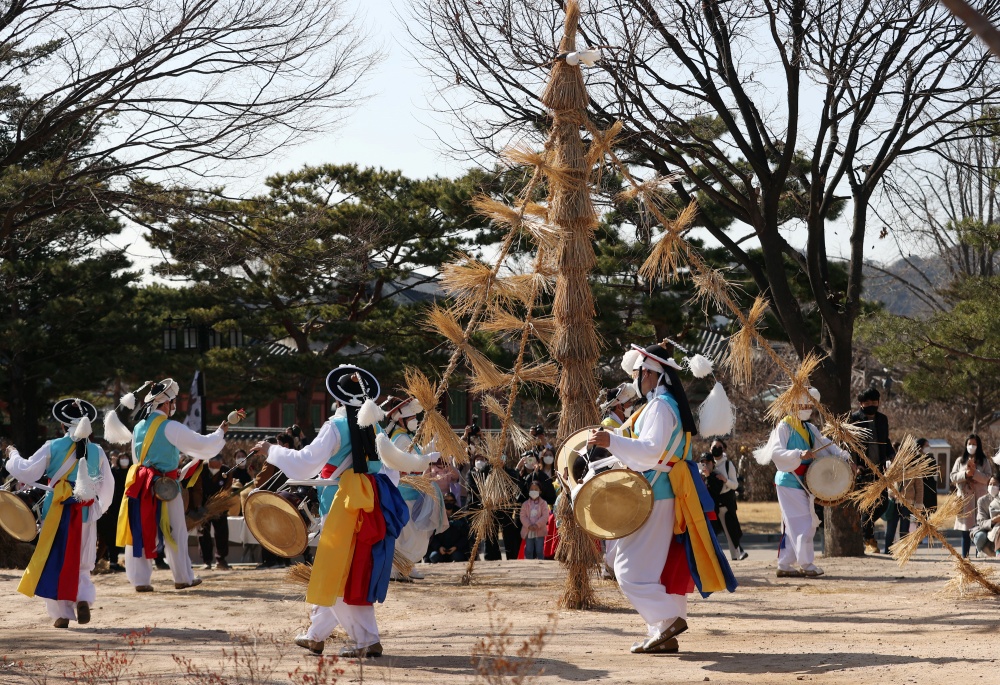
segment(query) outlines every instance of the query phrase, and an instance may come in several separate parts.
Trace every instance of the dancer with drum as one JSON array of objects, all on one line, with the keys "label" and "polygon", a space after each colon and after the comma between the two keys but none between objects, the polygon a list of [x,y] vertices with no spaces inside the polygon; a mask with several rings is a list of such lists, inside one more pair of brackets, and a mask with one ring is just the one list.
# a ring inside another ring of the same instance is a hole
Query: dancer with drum
[{"label": "dancer with drum", "polygon": [[714,507],[692,461],[691,438],[697,428],[677,372],[680,368],[663,345],[653,345],[642,349],[634,345],[633,382],[639,396],[647,398],[647,404],[629,419],[616,434],[602,429],[591,434],[586,444],[607,449],[628,468],[641,473],[652,488],[652,510],[645,522],[632,533],[618,539],[615,548],[614,570],[622,591],[647,624],[647,636],[632,645],[631,652],[646,654],[678,652],[677,636],[687,630],[687,593],[696,587],[705,595],[722,589],[735,590],[736,582],[708,524],[707,515]]},{"label": "dancer with drum", "polygon": [[57,628],[67,628],[72,619],[82,625],[90,622],[92,605],[96,598],[96,591],[90,576],[96,561],[96,522],[110,505],[114,495],[114,480],[108,460],[100,446],[90,442],[91,422],[97,418],[97,409],[85,400],[74,398],[58,401],[51,413],[62,426],[65,433],[62,437],[48,441],[28,459],[22,458],[13,446],[8,447],[7,469],[20,483],[35,484],[44,476],[48,479],[42,510],[42,525],[34,552],[18,586],[18,591],[29,597],[38,596],[45,598],[47,612]]},{"label": "dancer with drum", "polygon": [[341,365],[326,377],[327,390],[345,409],[344,415],[335,415],[323,425],[314,441],[298,451],[262,442],[254,446],[272,464],[293,480],[321,478],[320,507],[323,524],[305,600],[310,604],[311,625],[306,633],[297,636],[294,643],[318,655],[323,653],[325,641],[340,624],[354,645],[341,651],[341,656],[352,658],[380,657],[383,652],[372,602],[385,600],[394,547],[381,541],[393,541],[408,519],[408,511],[397,489],[399,472],[421,471],[426,467],[427,457],[400,452],[376,425],[385,416],[375,402],[381,391],[375,376],[356,366]]},{"label": "dancer with drum", "polygon": [[[396,549],[410,564],[416,564],[426,555],[431,536],[448,528],[448,522],[441,490],[437,487],[431,488],[429,493],[425,493],[406,483],[401,483],[398,488],[411,516],[396,542]],[[414,398],[399,398],[391,396],[382,405],[389,426],[388,435],[393,444],[402,451],[423,455],[422,449],[414,443],[415,434],[419,426],[418,414],[424,410]],[[395,580],[424,579],[423,575],[414,568],[407,575],[394,565],[391,577]],[[440,456],[436,453],[428,453],[425,458],[432,463]]]},{"label": "dancer with drum", "polygon": [[814,578],[824,575],[824,570],[814,564],[814,535],[819,523],[814,504],[815,496],[805,487],[806,471],[817,457],[830,455],[852,464],[850,454],[822,435],[818,427],[809,421],[813,411],[813,402],[820,401],[820,392],[814,388],[809,388],[808,394],[800,396],[795,415],[786,416],[774,429],[764,451],[777,467],[775,481],[782,520],[782,534],[779,545],[777,577],[801,577]]},{"label": "dancer with drum", "polygon": [[188,536],[183,501],[177,481],[180,451],[198,460],[207,460],[221,452],[229,422],[224,422],[210,435],[200,435],[179,422],[168,419],[177,409],[178,384],[170,378],[152,385],[144,399],[144,417],[134,427],[132,441],[133,463],[126,477],[125,495],[119,512],[117,544],[125,548],[126,577],[138,593],[152,592],[151,578],[158,547],[162,544],[174,581],[175,590],[198,586],[202,580],[194,576],[188,548]]}]

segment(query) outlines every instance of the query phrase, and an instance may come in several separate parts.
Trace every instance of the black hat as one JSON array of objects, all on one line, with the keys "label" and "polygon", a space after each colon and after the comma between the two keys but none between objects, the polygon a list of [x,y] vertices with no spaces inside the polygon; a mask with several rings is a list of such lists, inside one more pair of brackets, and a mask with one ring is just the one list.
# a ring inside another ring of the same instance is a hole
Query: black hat
[{"label": "black hat", "polygon": [[354,365],[342,365],[329,373],[326,380],[326,386],[329,393],[343,405],[355,407],[361,407],[366,399],[376,400],[380,394],[380,386],[376,378],[369,372]]},{"label": "black hat", "polygon": [[96,420],[98,413],[95,406],[85,400],[77,398],[66,398],[55,403],[52,410],[52,414],[56,421],[62,424],[69,425],[86,417],[91,423]]}]

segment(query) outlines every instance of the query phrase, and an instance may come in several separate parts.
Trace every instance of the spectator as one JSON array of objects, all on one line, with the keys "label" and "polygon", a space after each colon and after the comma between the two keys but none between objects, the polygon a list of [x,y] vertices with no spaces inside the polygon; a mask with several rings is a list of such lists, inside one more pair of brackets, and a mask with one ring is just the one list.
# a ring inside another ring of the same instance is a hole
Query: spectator
[{"label": "spectator", "polygon": [[904,478],[899,487],[903,499],[899,500],[889,493],[889,497],[891,501],[887,514],[886,524],[886,534],[883,553],[888,554],[895,538],[896,530],[898,525],[900,539],[909,533],[911,512],[915,508],[923,508],[923,480],[914,478],[907,479],[904,472]]},{"label": "spectator", "polygon": [[249,463],[245,462],[241,464],[240,462],[246,458],[247,452],[243,449],[237,449],[233,455],[233,460],[234,466],[232,472],[233,477],[235,481],[239,481],[241,485],[245,487],[252,483],[254,474],[250,474]]},{"label": "spectator", "polygon": [[[520,509],[521,537],[524,541],[524,559],[544,559],[543,547],[550,513],[549,505],[541,497],[541,488],[537,482],[532,482],[528,490],[528,499],[522,504]],[[510,553],[508,549],[508,559],[510,559]]]},{"label": "spectator", "polygon": [[444,457],[440,457],[436,462],[429,464],[425,475],[441,489],[442,495],[450,494],[454,495],[451,490],[452,486],[460,482],[461,477],[459,471],[452,465],[446,461]]},{"label": "spectator", "polygon": [[[858,395],[859,409],[850,415],[849,422],[866,429],[868,438],[864,443],[865,456],[884,473],[885,463],[895,456],[890,442],[888,421],[886,416],[878,411],[880,403],[880,393],[873,386]],[[879,551],[874,532],[875,522],[885,514],[888,504],[888,499],[884,494],[876,506],[868,513],[860,512],[862,535],[867,552],[875,554]],[[858,468],[855,486],[859,488],[874,481],[875,476],[861,455],[853,455]]]},{"label": "spectator", "polygon": [[938,484],[937,480],[938,466],[937,461],[931,451],[927,438],[921,438],[916,441],[917,447],[934,468],[932,473],[924,477],[923,482],[923,507],[926,511],[931,512],[937,508],[937,490]]},{"label": "spectator", "polygon": [[[495,514],[498,527],[501,531],[508,560],[516,559],[520,549],[521,539],[520,532],[522,528],[509,511],[503,511]],[[481,508],[481,498],[479,493],[481,485],[489,475],[493,467],[483,455],[477,455],[475,459],[475,467],[469,478],[469,508],[475,510]],[[483,541],[484,551],[484,559],[488,561],[502,559],[499,540],[495,535],[494,537]],[[525,499],[523,482],[514,468],[504,467],[511,480],[519,485],[520,493],[516,498],[515,504],[519,506]]]},{"label": "spectator", "polygon": [[435,533],[431,538],[429,545],[430,551],[428,557],[429,563],[462,562],[468,560],[468,524],[466,518],[461,515],[454,496],[449,493],[444,495],[444,505],[448,516],[449,526],[443,531]]},{"label": "spectator", "polygon": [[[212,569],[214,547],[216,566],[221,570],[230,570],[227,560],[229,548],[229,532],[227,511],[205,522],[200,529],[199,541],[205,569]],[[221,455],[216,455],[210,459],[201,473],[200,478],[202,485],[202,503],[207,504],[209,498],[221,491],[227,491],[231,489],[232,477],[221,474],[222,461]]]},{"label": "spectator", "polygon": [[532,449],[536,454],[540,454],[543,449],[555,449],[546,437],[544,425],[536,425],[531,429],[530,433],[533,439],[533,445]]},{"label": "spectator", "polygon": [[525,450],[522,455],[515,468],[522,481],[526,479],[534,473],[538,464],[538,454],[533,450]]},{"label": "spectator", "polygon": [[962,455],[954,464],[951,474],[951,481],[956,484],[957,495],[966,499],[962,512],[956,517],[955,529],[961,531],[962,541],[962,555],[967,559],[971,546],[971,533],[976,527],[977,504],[980,498],[987,494],[989,481],[992,475],[992,467],[985,453],[978,435],[970,434],[966,441],[966,448]]},{"label": "spectator", "polygon": [[711,524],[717,536],[722,535],[723,531],[718,515],[719,507],[719,500],[722,484],[718,478],[716,478],[714,473],[716,464],[714,457],[710,452],[701,453],[700,460],[700,473],[703,480],[713,501],[715,517]]},{"label": "spectator", "polygon": [[711,454],[715,460],[715,468],[712,477],[722,483],[716,503],[719,516],[733,547],[732,554],[735,560],[745,560],[749,554],[741,548],[742,536],[742,529],[737,514],[737,493],[739,486],[739,481],[737,469],[726,453],[727,445],[722,439],[715,439],[712,443],[710,449]]}]

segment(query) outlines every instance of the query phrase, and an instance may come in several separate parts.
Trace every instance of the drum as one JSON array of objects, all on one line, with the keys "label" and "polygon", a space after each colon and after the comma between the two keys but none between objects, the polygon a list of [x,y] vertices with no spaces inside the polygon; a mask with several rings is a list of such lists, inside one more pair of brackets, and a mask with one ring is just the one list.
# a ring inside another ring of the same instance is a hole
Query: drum
[{"label": "drum", "polygon": [[16,540],[23,542],[31,542],[37,535],[40,524],[41,505],[46,492],[38,487],[19,492],[0,491],[0,527]]},{"label": "drum", "polygon": [[849,463],[833,455],[820,455],[808,466],[804,480],[806,487],[816,498],[816,502],[824,506],[834,506],[846,500],[853,489],[855,477],[854,471]]},{"label": "drum", "polygon": [[[651,514],[654,501],[652,487],[643,475],[627,469],[619,468],[599,473],[583,484],[573,501],[574,519],[587,533],[598,539],[611,540],[622,538],[632,534],[642,526]],[[665,473],[659,477],[668,477]]]},{"label": "drum", "polygon": [[164,476],[160,476],[154,480],[152,488],[155,496],[162,501],[167,502],[172,500],[180,495],[180,487],[179,482],[175,479]]},{"label": "drum", "polygon": [[577,485],[578,481],[574,476],[574,464],[580,456],[580,452],[586,449],[586,444],[591,432],[600,428],[600,426],[589,426],[573,433],[564,440],[557,452],[555,465],[557,473],[572,487]]},{"label": "drum", "polygon": [[304,505],[305,496],[299,493],[287,491],[274,492],[258,490],[248,496],[244,509],[244,516],[247,527],[261,545],[276,555],[287,558],[295,557],[303,552],[308,544],[309,518],[299,507]]}]

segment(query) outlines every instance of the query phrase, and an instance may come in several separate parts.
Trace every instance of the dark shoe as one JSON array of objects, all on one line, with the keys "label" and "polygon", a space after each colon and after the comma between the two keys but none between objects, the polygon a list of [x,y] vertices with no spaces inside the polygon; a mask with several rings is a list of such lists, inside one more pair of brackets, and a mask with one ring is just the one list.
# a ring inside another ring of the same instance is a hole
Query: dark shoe
[{"label": "dark shoe", "polygon": [[294,641],[296,645],[307,649],[312,653],[316,655],[322,655],[324,647],[324,642],[320,641],[315,641],[307,638],[305,634],[303,634],[296,637]]},{"label": "dark shoe", "polygon": [[136,592],[141,593],[146,593],[153,592],[154,588],[149,585],[143,585],[141,586],[136,586],[135,588]]},{"label": "dark shoe", "polygon": [[212,567],[211,563],[205,563],[203,567],[201,568],[204,570],[210,570],[213,568]]},{"label": "dark shoe", "polygon": [[89,605],[85,602],[82,601],[77,603],[77,622],[81,625],[89,623],[91,619],[91,613]]},{"label": "dark shoe", "polygon": [[69,620],[65,618],[59,618],[54,620],[53,624],[55,628],[66,629],[69,625]]},{"label": "dark shoe", "polygon": [[231,570],[230,566],[226,560],[220,557],[217,561],[217,568],[220,570]]},{"label": "dark shoe", "polygon": [[175,583],[175,589],[179,590],[194,587],[199,585],[202,583],[202,579],[196,577],[191,583]]},{"label": "dark shoe", "polygon": [[784,569],[778,568],[776,575],[779,578],[799,578],[804,576],[803,571],[796,569]]},{"label": "dark shoe", "polygon": [[747,559],[749,555],[746,551],[741,548],[740,547],[738,553],[736,561],[741,561]]},{"label": "dark shoe", "polygon": [[367,647],[349,648],[345,648],[341,650],[340,657],[345,658],[376,658],[381,657],[383,653],[383,649],[379,641],[376,643]]},{"label": "dark shoe", "polygon": [[125,572],[126,570],[123,566],[117,563],[109,564],[109,569],[114,572]]},{"label": "dark shoe", "polygon": [[155,563],[155,567],[160,570],[170,570],[170,566],[164,562],[160,560],[156,560]]}]

